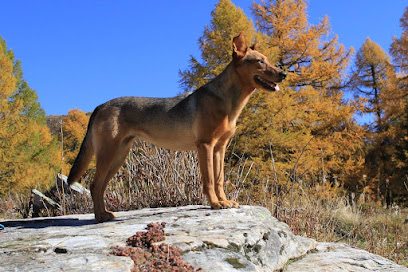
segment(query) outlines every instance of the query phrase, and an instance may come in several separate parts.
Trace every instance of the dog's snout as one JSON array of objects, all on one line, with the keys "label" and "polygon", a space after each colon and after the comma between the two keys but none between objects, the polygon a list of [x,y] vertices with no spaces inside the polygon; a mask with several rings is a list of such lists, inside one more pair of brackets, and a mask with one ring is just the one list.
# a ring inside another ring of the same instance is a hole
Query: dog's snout
[{"label": "dog's snout", "polygon": [[287,75],[288,74],[283,71],[282,70],[279,74],[282,79],[282,80],[286,78]]}]

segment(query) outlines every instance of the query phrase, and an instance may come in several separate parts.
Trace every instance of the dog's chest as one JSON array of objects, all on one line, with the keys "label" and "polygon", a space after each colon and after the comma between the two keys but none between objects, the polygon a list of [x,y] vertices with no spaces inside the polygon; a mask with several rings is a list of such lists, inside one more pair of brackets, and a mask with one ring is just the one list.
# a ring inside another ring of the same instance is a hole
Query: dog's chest
[{"label": "dog's chest", "polygon": [[232,121],[229,116],[225,116],[219,123],[214,130],[213,137],[213,138],[218,139],[226,139],[230,137],[235,133],[236,127],[236,119],[232,119]]}]

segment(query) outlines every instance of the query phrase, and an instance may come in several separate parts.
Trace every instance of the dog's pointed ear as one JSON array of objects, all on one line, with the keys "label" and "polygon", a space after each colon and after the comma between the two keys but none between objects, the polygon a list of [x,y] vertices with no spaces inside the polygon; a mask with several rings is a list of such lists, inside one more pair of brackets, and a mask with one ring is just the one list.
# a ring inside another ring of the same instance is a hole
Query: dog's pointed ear
[{"label": "dog's pointed ear", "polygon": [[244,33],[245,32],[241,32],[239,35],[233,38],[233,59],[240,59],[244,57],[248,49],[245,38]]},{"label": "dog's pointed ear", "polygon": [[257,50],[258,46],[259,48],[260,42],[259,41],[255,41],[255,42],[250,48],[253,50]]}]

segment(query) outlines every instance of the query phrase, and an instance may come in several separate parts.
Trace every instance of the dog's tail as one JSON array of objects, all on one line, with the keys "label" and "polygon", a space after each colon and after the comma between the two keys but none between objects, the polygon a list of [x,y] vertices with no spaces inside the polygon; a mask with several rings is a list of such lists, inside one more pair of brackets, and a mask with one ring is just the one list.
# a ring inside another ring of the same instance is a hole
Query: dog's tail
[{"label": "dog's tail", "polygon": [[80,150],[78,154],[70,171],[67,181],[69,185],[70,185],[79,179],[85,172],[93,156],[94,152],[93,144],[91,140],[92,136],[92,129],[93,121],[97,113],[98,109],[97,107],[91,115],[88,125],[87,131],[83,141],[81,145]]}]

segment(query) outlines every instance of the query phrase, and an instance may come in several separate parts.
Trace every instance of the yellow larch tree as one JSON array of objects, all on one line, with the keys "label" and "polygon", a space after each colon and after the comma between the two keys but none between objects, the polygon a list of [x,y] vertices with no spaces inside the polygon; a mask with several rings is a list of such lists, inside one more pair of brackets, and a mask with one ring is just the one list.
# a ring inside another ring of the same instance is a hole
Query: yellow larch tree
[{"label": "yellow larch tree", "polygon": [[48,128],[45,123],[45,114],[37,101],[37,97],[36,92],[29,87],[27,82],[24,80],[20,61],[15,61],[13,52],[7,49],[6,42],[0,38],[0,196],[4,196],[10,193],[22,193],[26,195],[32,187],[36,187],[42,189],[52,184],[57,168],[57,147],[56,140],[52,137]]},{"label": "yellow larch tree", "polygon": [[199,39],[199,47],[201,50],[201,61],[194,56],[190,56],[189,69],[179,72],[181,85],[185,91],[191,91],[203,85],[223,71],[232,58],[232,39],[244,30],[248,45],[251,44],[256,37],[255,30],[252,21],[248,19],[242,10],[234,5],[230,0],[220,0],[211,14],[212,18],[210,25],[205,26],[204,33]]},{"label": "yellow larch tree", "polygon": [[361,110],[367,121],[366,151],[364,171],[366,176],[367,186],[371,186],[374,198],[379,203],[390,205],[393,198],[393,194],[398,194],[403,188],[401,180],[396,180],[395,176],[400,176],[396,170],[396,164],[395,160],[398,134],[400,134],[400,126],[401,117],[404,113],[403,87],[401,88],[395,69],[391,62],[390,58],[381,47],[369,38],[367,38],[363,45],[357,52],[351,86],[356,96],[364,98],[366,102],[363,106]]},{"label": "yellow larch tree", "polygon": [[69,110],[68,115],[64,117],[63,122],[63,135],[63,156],[64,160],[63,173],[68,174],[71,167],[74,162],[76,157],[78,153],[82,142],[84,138],[89,120],[89,115],[78,109]]},{"label": "yellow larch tree", "polygon": [[390,121],[393,138],[395,146],[395,153],[392,159],[395,165],[395,169],[391,178],[391,185],[395,186],[394,192],[398,192],[398,195],[405,195],[405,200],[408,194],[408,188],[406,187],[408,184],[408,6],[400,20],[402,31],[400,38],[394,37],[391,46],[390,52],[395,69],[395,77],[393,77],[393,84],[390,85],[394,87],[391,93],[393,94],[388,107],[386,113]]},{"label": "yellow larch tree", "polygon": [[[249,189],[258,190],[257,185],[274,176],[271,166],[271,152],[274,157],[278,182],[285,183],[295,173],[297,181],[303,181],[309,184],[322,183],[329,181],[350,184],[355,184],[354,177],[358,175],[363,162],[362,152],[363,148],[364,131],[356,122],[353,117],[355,110],[354,104],[343,100],[342,80],[353,50],[346,50],[337,40],[337,36],[331,36],[328,18],[324,18],[318,25],[314,26],[307,22],[306,2],[299,0],[254,2],[253,11],[256,25],[259,31],[249,35],[250,39],[258,39],[261,43],[260,51],[268,57],[271,63],[276,63],[289,73],[287,79],[280,84],[281,91],[273,93],[258,90],[249,101],[238,123],[236,137],[228,152],[233,152],[255,163],[258,176]],[[212,24],[205,28],[203,37],[199,42],[204,65],[193,59],[190,69],[181,73],[183,86],[196,87],[210,79],[231,60],[231,41],[233,36],[243,30],[252,29],[252,22],[248,20],[242,12],[226,0],[221,0],[212,14]],[[236,18],[245,18],[244,25],[236,25]],[[224,36],[212,35],[215,33],[229,33]],[[234,11],[239,11],[240,16],[234,15]],[[225,13],[219,10],[225,5]],[[225,157],[236,158],[230,154]],[[221,15],[223,20],[218,20]]]},{"label": "yellow larch tree", "polygon": [[353,117],[355,109],[352,103],[343,100],[342,81],[353,50],[346,50],[338,41],[337,36],[331,37],[328,17],[323,18],[318,25],[311,25],[307,20],[307,3],[302,0],[282,0],[253,3],[253,11],[256,25],[265,38],[268,48],[274,48],[279,53],[272,57],[288,74],[287,80],[281,84],[281,92],[275,93],[258,92],[243,115],[243,121],[238,134],[247,151],[253,159],[263,163],[265,173],[271,176],[271,148],[273,153],[279,180],[283,182],[296,172],[297,179],[310,184],[323,183],[329,181],[342,183],[351,188],[355,183],[353,176],[357,175],[363,162],[362,156],[364,132],[357,124]]}]

